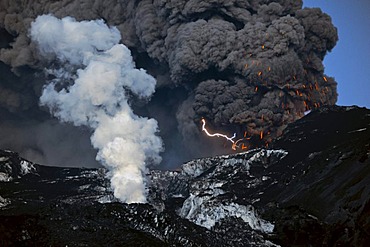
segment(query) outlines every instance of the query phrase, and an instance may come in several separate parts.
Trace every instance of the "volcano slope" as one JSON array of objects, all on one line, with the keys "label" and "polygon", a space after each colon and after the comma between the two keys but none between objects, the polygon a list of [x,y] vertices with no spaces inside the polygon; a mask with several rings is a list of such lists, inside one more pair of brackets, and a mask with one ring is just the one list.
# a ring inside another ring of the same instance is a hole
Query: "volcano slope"
[{"label": "volcano slope", "polygon": [[364,108],[331,106],[318,109],[287,127],[283,135],[273,142],[268,149],[254,149],[243,153],[193,160],[184,164],[177,171],[150,171],[148,175],[151,182],[148,191],[147,204],[122,204],[114,198],[104,169],[65,168],[42,166],[23,159],[11,151],[0,151],[0,246],[197,246],[365,246],[370,240],[370,110]]}]

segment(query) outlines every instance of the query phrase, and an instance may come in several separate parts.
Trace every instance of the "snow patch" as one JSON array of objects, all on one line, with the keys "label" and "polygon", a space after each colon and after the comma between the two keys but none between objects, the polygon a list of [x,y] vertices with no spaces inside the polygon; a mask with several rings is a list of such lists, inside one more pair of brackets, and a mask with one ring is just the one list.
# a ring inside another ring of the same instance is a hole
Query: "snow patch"
[{"label": "snow patch", "polygon": [[349,111],[357,108],[358,107],[352,106],[348,106],[344,109],[347,111]]},{"label": "snow patch", "polygon": [[[3,163],[2,163],[0,168],[0,182],[8,182],[12,180],[14,179],[11,176],[12,172],[12,168],[10,164],[7,162]],[[8,160],[10,158],[6,157],[1,157],[0,160],[1,158],[3,162]]]},{"label": "snow patch", "polygon": [[80,177],[85,177],[89,178],[94,177],[98,177],[100,176],[99,172],[101,171],[99,170],[84,170],[86,171],[82,171]]},{"label": "snow patch", "polygon": [[114,197],[111,195],[107,195],[103,196],[99,198],[98,197],[98,202],[102,204],[109,203],[116,201]]},{"label": "snow patch", "polygon": [[24,160],[23,159],[20,163],[21,169],[21,174],[24,175],[31,173],[33,173],[37,170],[36,169],[31,163]]},{"label": "snow patch", "polygon": [[317,217],[310,214],[308,214],[308,218],[309,217],[315,220],[319,220],[318,219]]},{"label": "snow patch", "polygon": [[[203,194],[205,194],[215,197],[219,195],[225,194],[225,192],[220,188],[222,187],[224,183],[223,181],[213,182],[206,181],[202,181],[200,182],[196,182],[191,186],[192,190],[198,191],[202,191]],[[196,194],[198,193],[193,193]]]},{"label": "snow patch", "polygon": [[181,194],[175,194],[170,197],[174,198],[184,198],[185,196]]},{"label": "snow patch", "polygon": [[196,177],[200,175],[207,169],[211,166],[212,162],[208,161],[208,159],[205,159],[203,163],[201,159],[197,160],[195,160],[185,163],[182,167],[182,171],[187,175],[192,177]]},{"label": "snow patch", "polygon": [[8,199],[6,199],[0,196],[0,208],[5,207],[11,203],[12,202]]},{"label": "snow patch", "polygon": [[66,175],[65,180],[72,180],[76,179],[76,180],[81,178],[84,176],[80,175],[77,175],[73,176],[67,176]]},{"label": "snow patch", "polygon": [[282,247],[279,245],[275,244],[268,240],[265,241],[266,246],[271,247]]},{"label": "snow patch", "polygon": [[246,223],[253,229],[266,233],[270,233],[274,230],[274,225],[258,217],[257,213],[255,211],[253,206],[249,205],[247,206],[238,204],[233,202],[229,203],[223,203],[212,201],[210,196],[205,196],[201,197],[191,194],[185,201],[179,213],[180,216],[189,220],[200,226],[210,229],[215,226],[215,224],[225,218],[235,217],[242,219]]},{"label": "snow patch", "polygon": [[9,157],[0,157],[0,162],[8,161],[9,159]]},{"label": "snow patch", "polygon": [[257,161],[261,159],[263,157],[269,157],[273,154],[277,154],[281,159],[285,157],[288,153],[287,151],[283,150],[269,150],[263,149],[261,150],[252,156],[249,160],[250,161]]},{"label": "snow patch", "polygon": [[252,157],[247,160],[246,166],[249,167],[252,163],[257,162],[268,163],[270,162],[266,162],[265,159],[269,158],[273,155],[277,156],[279,159],[283,159],[288,153],[287,151],[283,150],[269,150],[263,149],[253,155]]},{"label": "snow patch", "polygon": [[93,190],[99,192],[106,192],[107,190],[107,188],[105,187],[99,186],[95,186]]},{"label": "snow patch", "polygon": [[347,132],[350,133],[361,132],[367,130],[367,128],[362,128],[360,129]]},{"label": "snow patch", "polygon": [[1,172],[0,173],[0,182],[8,182],[12,180],[12,176],[11,178],[8,174]]},{"label": "snow patch", "polygon": [[91,184],[85,184],[87,185],[83,185],[79,186],[79,189],[80,191],[89,189],[91,186]]}]

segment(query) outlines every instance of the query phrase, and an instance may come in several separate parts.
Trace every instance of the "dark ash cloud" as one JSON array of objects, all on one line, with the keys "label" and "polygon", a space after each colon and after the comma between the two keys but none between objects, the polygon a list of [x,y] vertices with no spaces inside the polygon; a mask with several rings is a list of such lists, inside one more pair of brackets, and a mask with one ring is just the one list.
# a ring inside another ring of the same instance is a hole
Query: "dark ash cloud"
[{"label": "dark ash cloud", "polygon": [[[121,34],[123,43],[131,49],[138,67],[143,67],[157,79],[157,88],[151,102],[134,105],[136,111],[145,113],[151,117],[159,116],[159,126],[172,126],[164,131],[164,139],[168,160],[174,160],[173,156],[181,156],[185,159],[213,154],[214,150],[228,153],[229,147],[224,150],[222,141],[216,140],[219,149],[211,145],[214,140],[208,140],[200,131],[200,118],[205,117],[212,128],[230,133],[237,132],[239,138],[251,136],[255,142],[244,140],[249,145],[264,145],[280,134],[288,124],[302,117],[307,110],[325,105],[334,105],[337,99],[336,81],[324,73],[323,59],[329,50],[333,49],[338,39],[337,30],[333,25],[330,17],[318,9],[302,8],[302,0],[240,0],[226,1],[150,0],[136,1],[129,0],[89,1],[54,1],[38,0],[36,1],[23,1],[21,5],[13,1],[3,1],[0,5],[0,28],[13,36],[15,41],[10,46],[1,50],[0,59],[22,78],[25,67],[41,72],[48,61],[43,60],[28,35],[30,24],[39,14],[52,14],[59,18],[69,16],[82,20],[103,19],[108,25],[117,27]],[[18,116],[29,112],[39,111],[37,104],[42,87],[41,79],[30,79],[27,91],[9,83],[0,82],[0,94],[5,96],[0,100],[0,107]],[[175,138],[182,148],[178,149],[171,139]],[[173,90],[177,93],[164,93]],[[13,78],[14,85],[18,81]]]}]

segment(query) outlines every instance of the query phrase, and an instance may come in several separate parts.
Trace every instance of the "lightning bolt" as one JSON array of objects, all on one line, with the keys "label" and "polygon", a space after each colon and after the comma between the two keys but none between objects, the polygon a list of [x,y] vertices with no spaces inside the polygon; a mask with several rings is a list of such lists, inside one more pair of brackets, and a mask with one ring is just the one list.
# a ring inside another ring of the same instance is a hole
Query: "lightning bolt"
[{"label": "lightning bolt", "polygon": [[209,133],[205,126],[206,124],[206,123],[205,119],[200,120],[202,121],[202,131],[204,131],[208,136],[213,137],[220,137],[224,138],[229,141],[233,144],[236,142],[233,140],[236,136],[236,133],[233,133],[235,134],[231,137],[228,137],[227,135],[219,133],[215,133],[213,134]]}]

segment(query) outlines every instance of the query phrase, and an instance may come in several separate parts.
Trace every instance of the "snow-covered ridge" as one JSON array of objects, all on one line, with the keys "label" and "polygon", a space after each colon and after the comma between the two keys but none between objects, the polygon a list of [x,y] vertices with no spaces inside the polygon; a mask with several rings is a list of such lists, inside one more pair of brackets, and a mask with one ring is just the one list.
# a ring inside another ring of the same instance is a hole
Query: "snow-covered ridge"
[{"label": "snow-covered ridge", "polygon": [[253,229],[265,233],[271,233],[274,228],[273,224],[259,217],[253,205],[236,203],[233,198],[223,196],[229,191],[225,191],[232,183],[232,176],[239,174],[245,174],[250,177],[250,181],[244,184],[245,188],[254,187],[254,184],[268,180],[267,176],[261,175],[257,177],[250,173],[251,169],[254,165],[265,168],[284,158],[289,153],[284,150],[255,149],[239,154],[200,159],[188,162],[182,166],[183,174],[185,174],[194,180],[189,184],[190,195],[184,202],[178,213],[181,217],[189,220],[200,226],[212,229],[217,223],[222,224],[222,219],[233,218],[240,218]]},{"label": "snow-covered ridge", "polygon": [[216,164],[216,163],[222,166],[232,166],[238,164],[245,166],[248,170],[249,165],[255,162],[263,161],[265,163],[263,159],[266,159],[270,157],[274,154],[276,157],[281,159],[285,157],[288,153],[287,151],[279,149],[279,150],[255,149],[252,150],[249,150],[245,152],[231,155],[226,155],[215,157],[205,158],[193,160],[184,164],[182,167],[182,172],[191,177],[196,177],[202,174],[208,169]]},{"label": "snow-covered ridge", "polygon": [[210,229],[215,226],[215,224],[223,219],[233,217],[239,218],[249,225],[252,229],[260,231],[266,233],[270,233],[274,230],[274,225],[269,222],[264,220],[259,217],[252,205],[242,205],[232,202],[228,202],[222,203],[217,200],[213,200],[212,196],[196,196],[192,194],[184,203],[179,213],[180,216],[189,220],[200,226]]},{"label": "snow-covered ridge", "polygon": [[261,162],[265,165],[269,164],[268,163],[267,160],[274,155],[277,159],[282,159],[289,153],[286,151],[281,149],[277,150],[273,150],[261,149],[259,152],[255,153],[252,157],[247,160],[247,164],[250,165],[254,162]]},{"label": "snow-covered ridge", "polygon": [[37,174],[37,170],[34,164],[33,163],[21,158],[18,154],[13,152],[9,151],[0,150],[0,182],[8,182],[28,174]]}]

